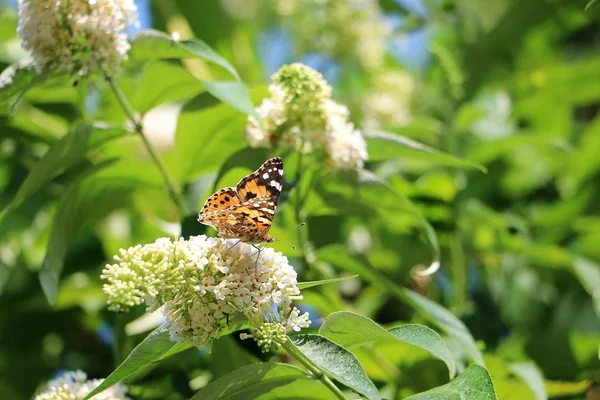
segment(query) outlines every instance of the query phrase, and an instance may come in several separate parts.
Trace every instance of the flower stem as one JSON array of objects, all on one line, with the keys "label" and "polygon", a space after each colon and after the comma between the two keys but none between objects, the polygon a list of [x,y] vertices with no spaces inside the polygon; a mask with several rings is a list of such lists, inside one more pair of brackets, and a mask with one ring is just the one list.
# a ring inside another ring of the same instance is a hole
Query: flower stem
[{"label": "flower stem", "polygon": [[325,373],[308,358],[300,351],[299,351],[289,338],[281,345],[287,352],[291,356],[299,362],[309,371],[310,371],[314,378],[320,380],[338,399],[345,400],[349,400],[344,394],[329,378]]},{"label": "flower stem", "polygon": [[179,187],[170,174],[159,153],[155,146],[150,142],[144,133],[141,119],[136,114],[121,90],[111,76],[105,73],[105,77],[126,114],[133,123],[135,132],[141,137],[146,148],[162,175],[169,189],[169,192],[173,200],[180,210],[180,214],[184,217],[189,214],[189,210],[184,200]]}]

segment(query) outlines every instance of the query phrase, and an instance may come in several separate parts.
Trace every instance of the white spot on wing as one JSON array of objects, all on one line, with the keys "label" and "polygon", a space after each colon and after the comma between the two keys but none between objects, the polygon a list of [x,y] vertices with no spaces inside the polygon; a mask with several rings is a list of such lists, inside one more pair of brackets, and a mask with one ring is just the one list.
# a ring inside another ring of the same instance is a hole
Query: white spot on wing
[{"label": "white spot on wing", "polygon": [[278,171],[281,176],[283,176],[283,170],[282,169],[278,169],[280,170]]},{"label": "white spot on wing", "polygon": [[263,179],[268,179],[269,178],[269,174],[268,173],[264,173],[263,175]]},{"label": "white spot on wing", "polygon": [[278,190],[281,191],[282,188],[280,183],[274,180],[273,179],[270,183],[270,185],[274,187]]}]

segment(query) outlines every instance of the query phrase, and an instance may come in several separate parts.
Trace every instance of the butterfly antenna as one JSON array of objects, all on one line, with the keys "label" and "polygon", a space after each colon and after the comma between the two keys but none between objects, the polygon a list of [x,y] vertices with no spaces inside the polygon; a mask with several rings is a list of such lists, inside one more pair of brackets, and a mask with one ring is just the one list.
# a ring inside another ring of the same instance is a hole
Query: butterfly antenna
[{"label": "butterfly antenna", "polygon": [[[307,224],[304,222],[303,222],[298,225],[284,230],[280,231],[280,233],[286,232],[290,230],[298,228],[303,226]],[[295,250],[298,248],[295,246],[291,245],[288,243],[279,239],[274,237],[275,241],[280,242],[287,245],[293,249]]]},{"label": "butterfly antenna", "polygon": [[286,242],[281,240],[274,237],[275,241],[274,239],[275,242],[280,242],[290,247],[295,250],[297,249],[297,247],[289,244],[289,243]]},{"label": "butterfly antenna", "polygon": [[280,233],[286,232],[290,230],[298,228],[303,226],[307,224],[304,222],[301,223],[296,226],[280,231]]}]

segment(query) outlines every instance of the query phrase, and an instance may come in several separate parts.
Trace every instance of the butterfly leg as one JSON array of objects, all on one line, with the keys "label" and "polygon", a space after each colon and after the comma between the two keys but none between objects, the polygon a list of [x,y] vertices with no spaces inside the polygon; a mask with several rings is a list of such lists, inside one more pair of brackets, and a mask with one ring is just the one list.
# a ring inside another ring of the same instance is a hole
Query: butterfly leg
[{"label": "butterfly leg", "polygon": [[252,248],[253,247],[258,250],[254,253],[251,255],[257,255],[256,260],[255,260],[257,264],[261,251],[265,248],[263,247],[257,246],[254,244],[252,244]]},{"label": "butterfly leg", "polygon": [[239,239],[236,243],[226,249],[225,254],[228,254],[229,252],[230,251],[242,241],[240,240]]},{"label": "butterfly leg", "polygon": [[229,247],[227,251],[230,251],[231,250],[240,243],[242,242],[242,240],[238,240],[237,242],[230,247]]}]

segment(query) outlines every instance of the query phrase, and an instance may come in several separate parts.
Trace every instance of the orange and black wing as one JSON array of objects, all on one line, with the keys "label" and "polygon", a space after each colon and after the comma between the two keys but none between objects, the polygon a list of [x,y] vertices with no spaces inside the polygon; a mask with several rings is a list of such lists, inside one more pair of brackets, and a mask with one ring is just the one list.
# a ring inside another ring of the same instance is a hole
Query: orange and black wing
[{"label": "orange and black wing", "polygon": [[225,210],[212,212],[207,215],[207,222],[214,226],[221,236],[225,238],[236,238],[248,243],[259,243],[264,241],[272,224],[273,219],[275,212],[275,205],[270,197],[258,197],[246,202],[238,204]]},{"label": "orange and black wing", "polygon": [[240,200],[243,203],[250,201],[257,198],[269,198],[276,208],[278,204],[283,185],[283,162],[280,157],[275,157],[268,160],[259,168],[254,172],[243,178],[236,186],[236,190]]},{"label": "orange and black wing", "polygon": [[208,198],[198,215],[198,220],[201,224],[207,222],[207,215],[219,211],[221,211],[241,203],[236,192],[234,188],[228,187],[219,190]]}]

